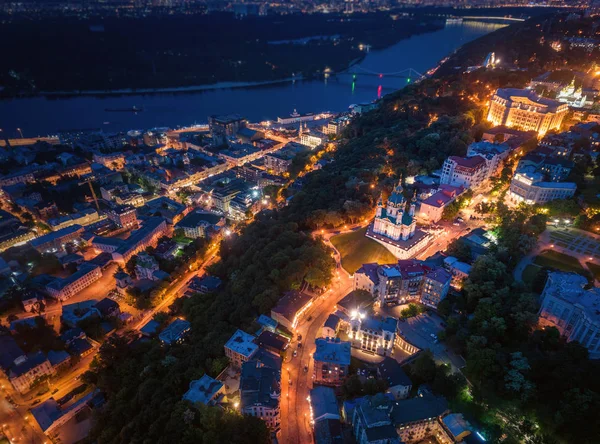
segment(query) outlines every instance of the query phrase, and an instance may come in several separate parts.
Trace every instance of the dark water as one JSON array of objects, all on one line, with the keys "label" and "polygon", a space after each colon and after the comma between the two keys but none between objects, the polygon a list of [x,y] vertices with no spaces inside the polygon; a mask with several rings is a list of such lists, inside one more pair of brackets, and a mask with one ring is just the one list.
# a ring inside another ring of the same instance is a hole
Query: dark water
[{"label": "dark water", "polygon": [[[25,137],[52,134],[62,130],[93,128],[100,128],[109,132],[118,130],[143,129],[166,126],[173,127],[205,122],[209,114],[240,113],[252,121],[268,120],[289,115],[295,108],[300,112],[342,111],[352,104],[371,101],[380,96],[406,85],[407,79],[389,76],[378,77],[359,74],[353,83],[351,75],[343,75],[327,79],[245,88],[220,89],[197,92],[166,93],[141,95],[82,97],[50,99],[45,97],[0,101],[0,127],[10,137],[20,137],[17,127],[21,129]],[[505,25],[477,22],[466,22],[462,24],[449,24],[442,30],[412,37],[383,50],[370,52],[361,63],[361,67],[367,70],[380,73],[394,73],[410,68],[422,73],[435,66],[437,62],[465,43],[495,30]],[[143,108],[143,112],[136,114],[125,112],[106,112],[106,108],[128,108],[135,106]]]}]

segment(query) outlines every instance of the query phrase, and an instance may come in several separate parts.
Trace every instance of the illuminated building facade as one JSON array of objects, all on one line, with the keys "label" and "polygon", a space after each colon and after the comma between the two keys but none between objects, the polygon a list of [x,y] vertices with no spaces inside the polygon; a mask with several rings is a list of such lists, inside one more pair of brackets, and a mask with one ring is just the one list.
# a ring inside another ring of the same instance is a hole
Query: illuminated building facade
[{"label": "illuminated building facade", "polygon": [[496,91],[491,100],[488,115],[488,121],[497,126],[502,125],[509,127],[513,127],[525,130],[532,130],[538,132],[538,134],[544,134],[551,130],[559,130],[562,123],[563,119],[568,111],[568,105],[559,101],[538,96],[534,91],[524,89],[506,88],[501,88]]}]

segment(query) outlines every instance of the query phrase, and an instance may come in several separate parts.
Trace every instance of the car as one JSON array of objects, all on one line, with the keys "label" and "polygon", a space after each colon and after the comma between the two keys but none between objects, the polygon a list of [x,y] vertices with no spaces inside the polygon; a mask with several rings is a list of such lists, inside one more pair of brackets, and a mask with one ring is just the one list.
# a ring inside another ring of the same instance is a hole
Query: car
[{"label": "car", "polygon": [[35,405],[39,404],[41,401],[40,399],[35,399],[37,400],[33,401],[32,406]]},{"label": "car", "polygon": [[464,220],[462,217],[458,217],[456,220],[461,223],[465,221]]},{"label": "car", "polygon": [[308,367],[306,364],[304,367],[304,372],[307,373],[308,371]]},{"label": "car", "polygon": [[302,340],[302,335],[300,334],[297,335],[297,340],[300,341]]},{"label": "car", "polygon": [[293,355],[293,357],[296,357],[297,355],[297,350],[294,350]]},{"label": "car", "polygon": [[300,342],[299,341],[297,347],[298,349],[302,348],[302,343]]},{"label": "car", "polygon": [[467,227],[466,230],[467,231],[471,231],[471,227]]},{"label": "car", "polygon": [[289,385],[292,386],[292,381],[293,380],[289,379]]}]

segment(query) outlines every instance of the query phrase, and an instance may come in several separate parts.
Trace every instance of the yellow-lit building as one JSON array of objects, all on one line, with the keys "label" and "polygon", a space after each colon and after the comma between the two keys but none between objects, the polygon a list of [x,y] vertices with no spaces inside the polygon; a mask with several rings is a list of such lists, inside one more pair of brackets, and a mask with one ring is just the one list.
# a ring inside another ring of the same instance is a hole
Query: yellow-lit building
[{"label": "yellow-lit building", "polygon": [[532,90],[509,88],[501,88],[496,91],[491,100],[488,115],[488,121],[496,126],[503,125],[528,131],[529,130],[537,131],[540,136],[553,129],[560,129],[561,124],[568,110],[568,105],[552,99],[540,97]]}]

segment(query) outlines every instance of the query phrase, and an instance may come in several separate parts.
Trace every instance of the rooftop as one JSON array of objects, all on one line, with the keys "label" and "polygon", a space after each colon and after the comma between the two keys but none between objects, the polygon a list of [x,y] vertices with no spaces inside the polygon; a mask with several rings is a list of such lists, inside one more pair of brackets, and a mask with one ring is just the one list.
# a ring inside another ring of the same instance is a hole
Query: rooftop
[{"label": "rooftop", "polygon": [[398,385],[407,386],[411,386],[412,384],[411,380],[406,374],[398,362],[394,359],[390,357],[385,357],[383,361],[378,365],[378,369],[380,376],[388,382],[389,387],[393,387]]},{"label": "rooftop", "polygon": [[159,338],[163,343],[170,344],[179,340],[191,329],[191,325],[188,321],[181,319],[177,319],[172,322],[159,334]]},{"label": "rooftop", "polygon": [[317,422],[320,418],[323,419],[327,414],[330,418],[335,417],[339,418],[339,409],[336,397],[335,391],[333,388],[324,386],[317,386],[310,390],[310,403],[312,407],[313,419]]},{"label": "rooftop", "polygon": [[256,351],[258,349],[258,345],[254,343],[255,336],[238,329],[234,334],[227,342],[225,346],[227,348],[238,354],[239,354],[247,358],[251,357]]},{"label": "rooftop", "polygon": [[313,357],[315,361],[334,363],[341,365],[350,365],[351,357],[351,346],[350,342],[342,342],[338,339],[319,338],[315,340],[316,348]]},{"label": "rooftop", "polygon": [[9,377],[12,379],[20,376],[26,373],[45,362],[47,359],[43,352],[39,351],[38,352],[27,355],[27,359],[16,364],[11,367],[9,373]]},{"label": "rooftop", "polygon": [[183,399],[187,400],[193,403],[201,403],[205,405],[208,405],[223,386],[222,382],[214,379],[206,374],[204,374],[200,379],[191,381],[187,392],[183,395]]},{"label": "rooftop", "polygon": [[337,303],[337,307],[349,313],[355,310],[359,310],[367,307],[373,304],[373,296],[369,293],[365,291],[354,290],[347,295]]},{"label": "rooftop", "polygon": [[486,164],[485,158],[480,155],[474,155],[476,156],[468,157],[450,156],[449,159],[456,163],[459,166],[467,168],[476,168],[482,166]]},{"label": "rooftop", "polygon": [[182,227],[191,228],[195,228],[201,225],[215,225],[220,222],[224,217],[215,213],[210,212],[198,211],[194,211],[185,216],[181,221],[176,224],[176,228]]},{"label": "rooftop", "polygon": [[499,88],[495,94],[503,99],[519,103],[525,106],[530,106],[538,108],[547,108],[547,111],[556,112],[557,108],[562,104],[559,101],[539,96],[532,90],[512,88]]},{"label": "rooftop", "polygon": [[279,301],[276,307],[271,310],[274,312],[283,315],[287,319],[292,320],[297,312],[307,305],[312,301],[312,296],[303,292],[293,290],[287,292]]},{"label": "rooftop", "polygon": [[403,424],[440,416],[448,410],[448,404],[445,398],[431,395],[424,395],[426,396],[412,398],[405,400],[397,401],[395,406],[391,414],[391,418],[395,426],[397,427]]},{"label": "rooftop", "polygon": [[276,349],[280,352],[284,351],[287,347],[289,342],[286,339],[279,335],[266,330],[261,333],[255,340],[255,343],[262,347],[263,346],[270,348]]},{"label": "rooftop", "polygon": [[586,290],[584,287],[588,285],[587,277],[574,273],[561,272],[557,271],[548,273],[548,278],[543,293],[543,298],[549,295],[567,302],[578,306],[585,311],[586,317],[596,323],[600,323],[600,288],[594,287]]},{"label": "rooftop", "polygon": [[72,225],[36,238],[30,241],[31,246],[38,247],[50,242],[53,242],[65,236],[75,233],[80,230],[84,230],[82,226],[78,224]]},{"label": "rooftop", "polygon": [[280,382],[277,370],[263,366],[258,361],[252,360],[242,364],[240,383],[240,389],[241,405],[242,409],[256,405],[273,408],[278,406],[279,402],[278,398],[280,394]]},{"label": "rooftop", "polygon": [[143,334],[147,335],[151,335],[155,334],[158,330],[160,326],[160,322],[153,320],[149,320],[145,325],[140,328],[140,332]]},{"label": "rooftop", "polygon": [[81,264],[76,272],[66,278],[57,278],[47,286],[57,290],[60,290],[71,284],[75,282],[82,277],[86,275],[95,271],[100,271],[98,265],[93,265],[85,262]]}]

